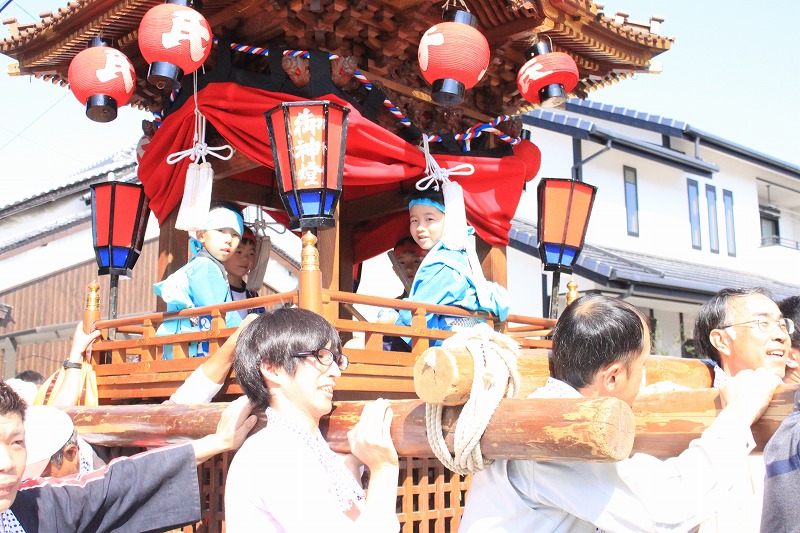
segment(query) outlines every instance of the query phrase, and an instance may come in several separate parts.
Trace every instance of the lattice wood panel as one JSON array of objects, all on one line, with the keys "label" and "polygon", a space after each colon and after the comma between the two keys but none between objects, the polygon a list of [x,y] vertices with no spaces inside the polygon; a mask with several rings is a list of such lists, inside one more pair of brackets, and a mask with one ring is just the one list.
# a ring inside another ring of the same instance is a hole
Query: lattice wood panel
[{"label": "lattice wood panel", "polygon": [[[402,528],[402,533],[447,533],[457,531],[471,480],[471,476],[461,476],[448,470],[437,459],[401,458],[397,497],[397,512]],[[226,453],[215,456],[199,467],[198,472],[203,510],[201,523],[183,528],[183,533],[224,533],[224,484],[233,453]]]}]

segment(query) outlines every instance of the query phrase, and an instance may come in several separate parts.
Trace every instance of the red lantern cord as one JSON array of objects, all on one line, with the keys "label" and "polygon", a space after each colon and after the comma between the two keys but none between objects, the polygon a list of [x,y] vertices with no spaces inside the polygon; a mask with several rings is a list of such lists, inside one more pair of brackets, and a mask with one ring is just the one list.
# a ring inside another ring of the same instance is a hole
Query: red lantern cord
[{"label": "red lantern cord", "polygon": [[559,52],[553,52],[533,57],[518,72],[517,82],[520,93],[525,99],[534,104],[540,104],[539,91],[546,86],[554,84],[561,84],[568,93],[574,89],[579,79],[579,73],[575,61],[567,54]]}]

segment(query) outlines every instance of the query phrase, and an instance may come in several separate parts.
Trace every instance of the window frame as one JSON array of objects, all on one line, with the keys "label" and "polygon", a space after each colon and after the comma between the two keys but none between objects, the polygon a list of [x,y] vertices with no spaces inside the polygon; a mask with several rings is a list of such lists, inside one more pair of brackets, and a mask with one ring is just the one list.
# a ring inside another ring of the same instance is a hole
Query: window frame
[{"label": "window frame", "polygon": [[733,193],[732,191],[723,189],[723,205],[725,213],[726,237],[727,254],[731,257],[736,257],[735,223],[734,220],[734,206]]},{"label": "window frame", "polygon": [[708,219],[709,248],[712,253],[720,254],[719,223],[717,203],[717,195],[715,186],[707,183],[705,187],[707,207]]},{"label": "window frame", "polygon": [[[624,193],[626,212],[626,221],[627,235],[635,237],[639,237],[640,233],[639,208],[638,197],[638,180],[637,171],[635,168],[623,165],[623,179]],[[629,197],[629,184],[631,184],[633,189],[632,198]],[[632,224],[631,214],[633,214],[635,224]],[[632,182],[627,178],[632,174]],[[633,213],[631,213],[631,206],[633,209]]]},{"label": "window frame", "polygon": [[[689,214],[690,230],[691,240],[693,249],[702,250],[702,241],[700,217],[700,190],[698,180],[687,179],[687,194]],[[693,192],[695,197],[695,212],[693,212],[692,199]]]}]

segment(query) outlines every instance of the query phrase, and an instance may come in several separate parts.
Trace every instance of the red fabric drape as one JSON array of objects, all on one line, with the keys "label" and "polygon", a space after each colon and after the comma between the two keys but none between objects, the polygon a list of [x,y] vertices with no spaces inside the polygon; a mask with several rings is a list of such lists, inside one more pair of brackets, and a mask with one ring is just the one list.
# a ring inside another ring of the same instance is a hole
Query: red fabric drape
[{"label": "red fabric drape", "polygon": [[[517,207],[526,177],[530,180],[530,171],[522,158],[512,156],[499,158],[436,154],[435,158],[444,169],[467,161],[475,166],[475,174],[455,178],[464,188],[467,218],[482,238],[491,245],[507,245],[511,219]],[[362,116],[350,105],[346,156],[343,175],[344,197],[349,199],[348,186],[375,187],[375,192],[408,179],[421,177],[425,167],[424,154],[414,146]],[[273,163],[263,112],[283,102],[300,100],[295,96],[242,86],[231,82],[209,84],[198,92],[197,98],[200,111],[228,143],[252,160],[271,168]],[[140,164],[139,175],[155,215],[161,222],[181,202],[186,172],[190,161],[187,157],[173,166],[166,163],[167,155],[192,147],[194,108],[190,100],[166,118],[151,142]],[[354,239],[356,262],[390,249],[396,243],[400,217],[407,220],[407,215],[401,213],[369,222]],[[333,95],[324,98],[345,105],[349,105]],[[358,190],[353,196],[362,196],[364,191]]]}]

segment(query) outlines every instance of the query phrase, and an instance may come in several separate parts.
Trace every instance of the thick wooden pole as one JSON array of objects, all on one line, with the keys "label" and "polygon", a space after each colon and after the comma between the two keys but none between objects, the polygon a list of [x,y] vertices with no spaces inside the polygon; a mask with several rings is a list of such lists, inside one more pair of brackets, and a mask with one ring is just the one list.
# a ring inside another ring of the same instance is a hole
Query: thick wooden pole
[{"label": "thick wooden pole", "polygon": [[[632,408],[636,419],[636,437],[633,452],[643,452],[663,458],[676,456],[682,451],[712,423],[721,408],[718,389],[699,389],[695,390],[670,392],[639,395]],[[752,427],[753,435],[757,445],[756,451],[761,451],[783,421],[793,410],[795,394],[800,390],[800,385],[786,386],[775,394],[765,414]]]},{"label": "thick wooden pole", "polygon": [[[472,356],[465,347],[433,347],[426,350],[416,361],[414,368],[414,384],[417,395],[425,402],[446,405],[459,405],[465,403],[469,397],[474,372]],[[712,383],[711,372],[702,360],[660,356],[650,356],[646,364],[646,376],[648,384],[664,381],[668,381],[691,388],[709,388]],[[549,376],[548,349],[523,349],[517,361],[517,366],[520,377],[520,394],[516,397],[523,398],[544,384]]]},{"label": "thick wooden pole", "polygon": [[[594,399],[502,400],[481,440],[483,456],[490,459],[513,459],[583,461],[614,461],[628,456],[633,443],[633,414],[626,404],[613,398]],[[90,443],[111,446],[158,446],[200,437],[214,431],[221,412],[227,404],[215,403],[189,406],[175,405],[150,405],[79,407],[68,410],[81,436]],[[418,400],[391,401],[393,410],[392,435],[400,456],[434,457],[426,436],[425,404]],[[349,453],[347,433],[359,419],[364,402],[337,402],[331,415],[321,420],[321,430],[335,452]],[[444,409],[442,426],[447,444],[452,453],[455,424],[461,407]],[[266,422],[265,416],[262,412],[256,430],[263,428]]]},{"label": "thick wooden pole", "polygon": [[[483,455],[491,459],[526,459],[537,460],[598,461],[626,457],[630,450],[664,458],[677,456],[714,421],[721,408],[716,388],[645,395],[638,398],[633,407],[633,416],[626,404],[612,398],[594,399],[508,399],[502,401],[481,440]],[[215,403],[189,406],[173,405],[149,405],[78,407],[67,410],[81,435],[90,443],[108,446],[159,446],[200,437],[213,431],[225,404]],[[416,400],[391,401],[394,414],[392,434],[400,456],[433,457],[426,435],[424,402]],[[800,386],[786,386],[776,394],[766,412],[752,427],[758,450],[762,449],[781,423],[793,411],[794,397]],[[322,431],[336,452],[348,452],[346,433],[356,423],[364,402],[339,402],[331,415],[321,421]],[[446,441],[451,451],[456,420],[460,407],[446,407],[443,416],[443,429]],[[265,426],[265,419],[262,412],[256,430]],[[633,441],[633,423],[637,437]]]}]

